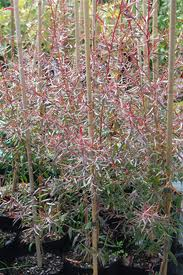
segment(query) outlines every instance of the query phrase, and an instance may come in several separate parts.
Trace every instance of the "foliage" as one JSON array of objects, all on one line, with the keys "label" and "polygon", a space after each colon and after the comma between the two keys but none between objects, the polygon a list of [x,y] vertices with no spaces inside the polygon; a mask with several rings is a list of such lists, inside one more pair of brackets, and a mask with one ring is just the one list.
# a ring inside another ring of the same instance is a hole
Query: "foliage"
[{"label": "foliage", "polygon": [[[168,16],[168,1],[160,1],[159,22],[161,38],[159,48],[161,66],[158,81],[154,82],[150,78],[142,84],[141,79],[144,75],[143,69],[139,66],[137,54],[136,34],[142,34],[143,18],[134,20],[135,7],[127,6],[119,11],[119,2],[98,5],[97,22],[99,26],[97,37],[97,49],[91,53],[92,83],[94,91],[95,125],[95,141],[91,145],[88,135],[85,65],[83,49],[83,35],[81,30],[81,45],[80,74],[76,73],[74,65],[74,21],[72,7],[66,5],[61,8],[52,1],[45,5],[41,46],[41,56],[35,55],[37,30],[37,6],[30,1],[20,1],[21,30],[24,44],[24,69],[28,99],[29,109],[26,115],[31,133],[31,144],[36,190],[34,195],[39,205],[39,227],[32,228],[31,223],[29,183],[25,139],[23,112],[16,50],[14,60],[12,58],[9,35],[11,11],[2,9],[0,15],[1,35],[2,39],[1,52],[8,64],[8,68],[1,70],[0,79],[1,83],[0,110],[1,159],[0,166],[1,172],[6,174],[5,184],[8,190],[12,188],[13,174],[15,170],[15,161],[19,164],[18,181],[19,189],[8,203],[2,195],[2,210],[14,212],[14,216],[20,216],[28,229],[25,233],[25,239],[31,240],[32,232],[36,231],[44,238],[59,238],[67,230],[74,240],[73,247],[82,259],[92,252],[88,247],[88,238],[91,234],[92,226],[90,185],[92,180],[91,169],[93,166],[98,187],[100,232],[99,245],[99,256],[102,263],[106,263],[115,258],[130,256],[157,256],[163,245],[164,236],[175,234],[177,224],[176,205],[172,212],[171,220],[168,221],[164,212],[162,199],[166,168],[165,161],[166,102],[167,76]],[[181,163],[181,111],[176,111],[175,118],[174,154],[173,164],[175,179],[182,180]],[[177,33],[181,34],[179,20],[181,15],[182,1],[178,1],[178,13]],[[145,114],[144,101],[147,95],[151,109]],[[177,53],[176,68],[179,72],[181,64]],[[153,50],[150,43],[149,52],[153,57]],[[41,68],[41,76],[38,74],[38,64]],[[178,196],[174,197],[177,205]],[[33,69],[33,58],[36,64]],[[18,161],[15,159],[18,152]]]},{"label": "foliage", "polygon": [[5,7],[9,7],[10,5],[10,1],[6,0],[0,0],[0,8]]}]

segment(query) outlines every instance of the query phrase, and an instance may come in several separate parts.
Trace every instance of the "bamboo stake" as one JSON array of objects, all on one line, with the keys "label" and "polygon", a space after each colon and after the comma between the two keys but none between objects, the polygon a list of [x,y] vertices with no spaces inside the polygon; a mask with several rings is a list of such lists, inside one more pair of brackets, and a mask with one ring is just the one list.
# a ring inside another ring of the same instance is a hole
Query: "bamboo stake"
[{"label": "bamboo stake", "polygon": [[[158,0],[153,0],[152,8],[153,10],[153,14],[152,33],[152,43],[153,51],[152,62],[152,66],[153,82],[156,83],[159,75],[159,65],[158,46],[158,10],[159,6],[158,4]],[[156,101],[154,105],[154,117],[156,128],[156,139],[155,148],[156,148],[160,147],[159,132],[159,122],[158,105],[157,98],[156,96]]]},{"label": "bamboo stake", "polygon": [[18,191],[18,187],[19,175],[20,166],[19,168],[20,158],[20,156],[18,150],[18,148],[15,152],[14,159],[14,165],[13,174],[12,187],[12,191],[13,193],[17,191]]},{"label": "bamboo stake", "polygon": [[[96,0],[92,0],[92,49],[94,53],[94,57],[95,56],[96,46],[96,40],[97,30],[96,25],[97,27],[96,22],[96,16],[97,8],[97,4]],[[95,70],[95,59],[96,57],[93,58],[92,71],[92,78],[95,79],[97,78]],[[93,91],[95,91],[95,83],[93,80]]]},{"label": "bamboo stake", "polygon": [[83,38],[84,32],[84,0],[80,0],[79,15],[79,29],[80,45],[80,50],[82,54],[84,51],[84,44],[83,46],[84,42]]},{"label": "bamboo stake", "polygon": [[[90,37],[89,16],[89,2],[88,0],[84,0],[84,20],[85,42],[85,47],[86,69],[86,73],[87,93],[88,115],[88,134],[92,145],[94,141],[94,113],[93,108],[94,110],[93,101],[93,95],[91,83],[90,57]],[[91,185],[92,207],[92,245],[93,267],[93,275],[98,275],[98,214],[97,193],[97,188],[95,180],[94,169],[94,165],[92,165],[91,170],[91,174],[93,179]]]},{"label": "bamboo stake", "polygon": [[143,50],[144,64],[144,68],[145,78],[144,76],[145,81],[146,81],[148,74],[148,60],[147,43],[147,14],[148,0],[143,0],[143,15],[145,23],[144,27],[143,44]]},{"label": "bamboo stake", "polygon": [[[148,0],[143,0],[143,17],[145,22],[144,27],[143,44],[143,68],[144,74],[143,81],[145,84],[148,80],[149,65],[148,58],[147,38],[147,23],[148,5]],[[145,95],[144,104],[144,110],[146,114],[148,110],[148,99]]]},{"label": "bamboo stake", "polygon": [[169,34],[170,40],[169,53],[169,63],[168,82],[168,104],[167,123],[167,148],[166,159],[168,170],[171,171],[171,167],[172,149],[172,142],[173,128],[172,123],[173,125],[173,96],[174,78],[174,74],[175,54],[175,35],[176,15],[176,0],[171,0],[171,6],[170,11],[171,9],[170,22],[170,30]]},{"label": "bamboo stake", "polygon": [[[167,185],[165,186],[166,190],[170,190],[166,193],[164,198],[165,214],[168,218],[169,220],[170,216],[170,213],[172,201],[172,193],[171,189],[172,185],[171,183],[172,173],[172,150],[173,128],[173,97],[174,91],[173,93],[174,83],[174,76],[175,54],[175,37],[176,29],[175,31],[176,23],[176,0],[171,0],[170,13],[169,39],[169,54],[168,77],[168,96],[167,119],[167,126],[166,149],[166,155],[167,177]],[[163,260],[161,264],[160,273],[160,275],[166,275],[167,273],[168,256],[170,243],[170,240],[168,236],[166,236],[164,245],[164,249]]]},{"label": "bamboo stake", "polygon": [[[97,187],[95,179],[95,175],[94,166],[91,168],[91,172],[93,175],[93,180],[91,188],[92,204],[92,226],[93,224],[92,233],[92,240],[93,258],[93,275],[98,275],[98,242],[99,234],[98,215],[98,194]],[[95,53],[96,47],[96,37],[97,33],[96,24],[96,19],[97,5],[96,0],[92,0],[92,48]],[[95,64],[95,58],[93,61],[93,79],[96,79]],[[94,139],[94,125],[93,128],[93,135],[92,139]],[[95,83],[93,83],[93,92],[95,88]],[[88,37],[88,41],[90,41],[90,37]]]},{"label": "bamboo stake", "polygon": [[66,5],[65,0],[61,0],[60,3],[61,18],[61,21],[64,26],[66,22],[65,23],[66,15],[65,17],[66,13]]},{"label": "bamboo stake", "polygon": [[[14,55],[15,51],[14,40],[15,31],[14,18],[14,9],[11,9],[11,60],[13,63],[14,59]],[[11,0],[11,5],[13,8],[13,0]]]},{"label": "bamboo stake", "polygon": [[[141,46],[141,33],[138,38],[137,36],[137,53],[138,67],[140,70],[139,69],[140,73],[140,82],[142,85],[142,79],[141,75],[142,69],[142,60],[141,49],[142,51]],[[136,3],[136,17],[139,22],[140,16],[140,0],[137,0]]]},{"label": "bamboo stake", "polygon": [[38,0],[38,27],[36,36],[35,47],[33,58],[32,67],[33,71],[34,70],[36,66],[36,60],[38,63],[37,67],[38,69],[38,79],[41,74],[40,58],[41,52],[41,41],[42,25],[42,15],[44,6],[42,2],[42,0]]},{"label": "bamboo stake", "polygon": [[154,54],[153,59],[153,64],[152,62],[153,68],[153,80],[154,82],[157,81],[158,76],[159,72],[159,67],[158,50],[158,45],[157,41],[158,37],[158,0],[153,0],[153,10],[154,8],[153,15],[153,20],[152,33]]},{"label": "bamboo stake", "polygon": [[[36,51],[37,53],[37,63],[38,61],[37,68],[38,74],[37,85],[37,89],[40,95],[42,91],[42,76],[41,61],[42,47],[41,49],[42,35],[42,19],[44,8],[44,2],[41,0],[39,0],[38,3],[38,21],[37,40],[37,47]],[[40,114],[40,117],[44,117],[44,116],[46,113],[46,106],[44,100],[45,99],[42,99],[39,110]],[[44,141],[44,139],[43,120],[40,120],[40,125],[42,138]],[[42,179],[44,177],[40,174],[38,178],[39,186],[40,189],[42,186]],[[42,154],[43,156],[44,154],[44,149],[45,151],[44,144],[43,145],[43,146],[40,150]],[[41,166],[43,161],[41,159],[40,164]],[[39,200],[39,205],[40,203],[40,198]]]},{"label": "bamboo stake", "polygon": [[75,35],[76,49],[75,54],[76,54],[75,58],[75,62],[76,68],[77,73],[79,73],[80,69],[80,40],[79,23],[79,11],[78,0],[74,0],[75,14]]},{"label": "bamboo stake", "polygon": [[[18,189],[19,171],[19,162],[20,162],[18,150],[15,150],[14,159],[13,179],[12,184],[12,191],[13,193],[17,191]],[[14,9],[12,8],[11,11],[11,60],[13,63],[14,59],[15,47],[14,38],[15,32],[14,15]],[[13,0],[11,0],[11,7],[14,7],[13,6]]]},{"label": "bamboo stake", "polygon": [[[42,37],[42,23],[43,9],[43,5],[42,0],[39,0],[38,3],[38,22],[37,39],[36,51],[37,61],[37,70],[38,74],[37,85],[37,89],[40,94],[41,94],[41,90],[42,86],[41,81],[42,76],[41,61],[41,55],[42,51],[41,47]],[[43,117],[45,115],[46,111],[46,107],[44,103],[44,101],[43,99],[40,105],[40,116]],[[43,124],[41,121],[41,126],[42,128]]]},{"label": "bamboo stake", "polygon": [[[34,197],[34,193],[35,189],[34,187],[33,168],[32,161],[31,140],[31,136],[30,131],[28,125],[27,117],[28,107],[28,102],[26,94],[26,85],[24,72],[23,67],[23,56],[22,43],[20,27],[18,0],[13,0],[14,4],[14,8],[15,24],[16,31],[17,47],[18,51],[19,69],[20,82],[21,86],[22,95],[23,111],[23,115],[25,131],[25,138],[27,154],[28,163],[28,167],[30,186],[30,190],[32,198],[32,212],[33,217],[32,219],[33,225],[34,227],[37,223],[38,219],[36,202]],[[37,263],[40,268],[42,265],[41,245],[39,236],[35,233],[35,239],[37,258]]]},{"label": "bamboo stake", "polygon": [[80,28],[80,32],[81,34],[83,29],[83,25],[84,17],[83,19],[84,14],[84,10],[83,12],[84,8],[83,6],[84,4],[83,0],[80,0],[80,5],[79,20]]},{"label": "bamboo stake", "polygon": [[96,47],[96,19],[97,5],[96,0],[92,0],[92,47],[94,51]]},{"label": "bamboo stake", "polygon": [[89,126],[88,130],[89,132],[89,136],[93,144],[94,130],[94,123],[93,104],[93,95],[91,83],[91,79],[90,60],[90,39],[89,14],[89,5],[88,0],[84,0],[84,24],[85,38],[85,42],[86,68],[86,74],[87,90],[88,108],[88,118]]},{"label": "bamboo stake", "polygon": [[40,62],[41,50],[41,42],[42,38],[41,40],[42,33],[41,35],[42,31],[42,0],[39,0],[38,3],[38,25],[37,42],[37,50],[38,66],[38,75],[39,89],[40,91],[40,87],[41,71],[41,66]]}]

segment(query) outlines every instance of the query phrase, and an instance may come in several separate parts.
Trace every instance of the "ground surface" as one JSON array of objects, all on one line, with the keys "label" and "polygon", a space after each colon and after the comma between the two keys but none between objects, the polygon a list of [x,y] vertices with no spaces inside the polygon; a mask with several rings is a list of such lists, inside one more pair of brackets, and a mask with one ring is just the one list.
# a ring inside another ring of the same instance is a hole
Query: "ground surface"
[{"label": "ground surface", "polygon": [[12,275],[50,275],[55,274],[61,271],[63,267],[63,257],[57,256],[51,253],[46,253],[44,256],[43,268],[38,268],[37,265],[36,260],[36,256],[30,256],[22,257],[18,258],[13,266],[13,271]]}]

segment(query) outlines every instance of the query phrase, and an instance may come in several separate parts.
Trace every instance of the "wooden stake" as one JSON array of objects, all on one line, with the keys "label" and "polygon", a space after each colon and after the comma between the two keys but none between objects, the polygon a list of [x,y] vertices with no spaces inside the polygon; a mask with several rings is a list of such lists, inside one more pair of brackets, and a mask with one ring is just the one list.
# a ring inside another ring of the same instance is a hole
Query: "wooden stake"
[{"label": "wooden stake", "polygon": [[14,159],[13,177],[12,184],[12,191],[13,193],[17,191],[18,191],[19,176],[20,164],[19,166],[20,162],[20,155],[18,151],[18,150],[19,149],[15,150]]},{"label": "wooden stake", "polygon": [[[149,69],[148,52],[147,34],[148,28],[147,30],[148,26],[147,18],[148,14],[148,0],[143,0],[143,15],[145,23],[144,26],[143,44],[143,69],[144,73],[143,82],[146,84],[149,79]],[[145,114],[147,113],[148,109],[149,101],[147,97],[148,96],[145,96],[144,101],[144,110]]]},{"label": "wooden stake", "polygon": [[[41,76],[41,68],[40,63],[41,49],[42,31],[42,18],[43,10],[45,3],[45,1],[43,6],[42,0],[38,0],[38,6],[37,4],[38,10],[38,26],[36,38],[35,45],[34,53],[33,57],[32,68],[34,72],[35,68],[38,68],[38,78],[42,77]],[[38,62],[37,67],[36,65],[36,61]],[[39,84],[38,86],[40,86]],[[38,81],[39,83],[39,80]],[[39,87],[38,88],[39,90]]]},{"label": "wooden stake", "polygon": [[[90,139],[91,145],[93,144],[94,140],[94,116],[93,95],[91,83],[90,57],[90,32],[89,21],[90,23],[89,16],[89,2],[88,0],[84,0],[84,20],[85,42],[85,49],[86,69],[86,73],[87,93],[88,115],[88,134]],[[90,170],[92,178],[91,188],[92,208],[92,245],[93,267],[93,275],[98,275],[98,213],[97,192],[97,184],[95,180],[95,172],[94,165],[92,165]]]},{"label": "wooden stake", "polygon": [[[167,177],[167,185],[165,186],[165,190],[171,190],[172,184],[171,185],[172,171],[172,149],[173,127],[173,100],[174,76],[175,54],[175,41],[176,13],[176,0],[171,0],[170,12],[170,16],[169,39],[169,54],[168,77],[168,92],[167,123],[167,127],[166,150],[166,155]],[[170,240],[168,236],[166,236],[164,246],[164,250],[163,259],[160,270],[160,275],[167,275],[168,256],[170,245]],[[170,213],[172,201],[172,192],[166,192],[165,196],[164,197],[165,214],[168,218],[169,220],[170,216]]]},{"label": "wooden stake", "polygon": [[83,1],[85,0],[80,0],[80,6],[79,11],[80,9],[79,14],[79,19],[80,29],[79,27],[80,31],[80,37],[81,37],[83,33],[84,17],[83,19],[84,15],[84,6],[83,8],[84,2]]},{"label": "wooden stake", "polygon": [[79,23],[79,11],[78,0],[74,0],[75,8],[75,39],[76,45],[75,56],[76,54],[75,59],[76,70],[78,74],[80,71],[80,40]]},{"label": "wooden stake", "polygon": [[[138,38],[137,36],[137,54],[138,66],[140,73],[140,82],[142,85],[142,79],[141,75],[142,71],[142,56],[141,51],[142,53],[141,40],[141,35],[140,33]],[[140,16],[140,0],[136,0],[136,17],[139,22]]]},{"label": "wooden stake", "polygon": [[[11,60],[13,63],[14,59],[15,48],[14,41],[15,30],[14,19],[14,9],[11,9]],[[11,0],[11,5],[13,8],[13,0]]]},{"label": "wooden stake", "polygon": [[[38,3],[38,22],[37,39],[36,51],[37,65],[38,78],[37,81],[37,89],[40,94],[41,94],[42,86],[41,80],[42,78],[41,58],[42,48],[41,50],[42,36],[42,23],[43,9],[43,5],[42,0],[39,0]],[[46,112],[46,106],[44,102],[44,100],[43,99],[40,105],[40,115],[42,118],[45,114]],[[42,121],[41,120],[41,129],[43,125]]]},{"label": "wooden stake", "polygon": [[93,95],[91,83],[91,79],[90,60],[90,32],[89,9],[89,5],[88,0],[84,0],[84,21],[85,39],[85,50],[86,68],[86,79],[87,87],[88,113],[88,123],[89,121],[88,133],[92,143],[93,143],[94,133],[94,122],[93,103]]},{"label": "wooden stake", "polygon": [[92,47],[94,51],[96,47],[96,19],[97,5],[96,0],[92,0]]},{"label": "wooden stake", "polygon": [[176,0],[171,0],[171,5],[170,12],[171,10],[170,19],[170,26],[169,37],[170,41],[169,48],[169,61],[168,80],[168,102],[167,121],[167,144],[166,157],[167,167],[171,174],[171,169],[172,149],[172,145],[173,125],[173,98],[174,78],[174,74],[175,54],[175,37],[176,17]]},{"label": "wooden stake", "polygon": [[147,39],[147,30],[148,32],[147,27],[148,27],[147,24],[148,7],[148,0],[143,0],[143,15],[145,23],[144,25],[144,29],[143,44],[143,51],[144,63],[144,67],[143,65],[145,75],[144,77],[144,81],[146,81],[148,76],[148,69],[149,71],[148,65],[149,67],[148,60],[148,56]]},{"label": "wooden stake", "polygon": [[152,62],[153,68],[153,81],[156,82],[158,78],[159,72],[159,66],[158,49],[158,41],[157,43],[158,35],[158,0],[153,0],[153,22],[152,33],[152,37],[153,41],[152,41],[154,53],[153,60],[153,64]]},{"label": "wooden stake", "polygon": [[40,90],[40,86],[41,72],[41,66],[40,62],[41,52],[41,48],[42,32],[42,0],[39,0],[38,3],[38,25],[37,42],[37,53],[38,69],[38,79],[39,85],[38,89]]}]

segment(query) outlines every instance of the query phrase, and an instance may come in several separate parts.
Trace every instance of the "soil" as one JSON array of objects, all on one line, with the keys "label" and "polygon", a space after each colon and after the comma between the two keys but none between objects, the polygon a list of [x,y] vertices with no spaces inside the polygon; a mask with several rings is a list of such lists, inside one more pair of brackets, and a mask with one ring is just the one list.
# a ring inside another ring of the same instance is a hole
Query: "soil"
[{"label": "soil", "polygon": [[55,255],[51,253],[46,253],[44,256],[43,268],[38,268],[37,266],[36,255],[23,257],[18,258],[13,266],[13,272],[9,274],[16,275],[51,275],[60,273],[63,267],[63,257]]}]

